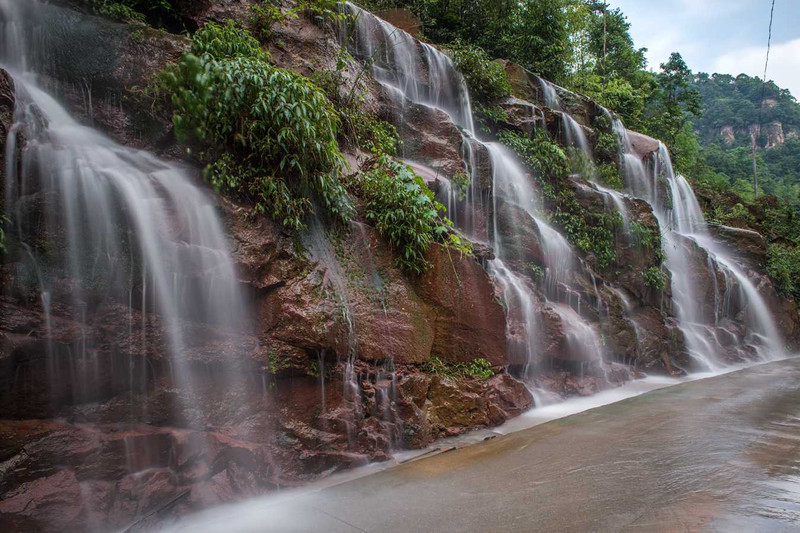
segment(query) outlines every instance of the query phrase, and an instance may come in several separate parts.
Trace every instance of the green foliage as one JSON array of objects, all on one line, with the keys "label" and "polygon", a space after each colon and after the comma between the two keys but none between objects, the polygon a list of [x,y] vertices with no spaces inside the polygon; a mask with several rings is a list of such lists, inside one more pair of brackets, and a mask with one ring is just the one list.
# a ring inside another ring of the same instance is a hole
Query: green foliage
[{"label": "green foliage", "polygon": [[561,179],[569,175],[570,167],[569,159],[562,147],[552,140],[544,129],[535,129],[531,137],[509,130],[501,131],[498,137],[500,141],[516,152],[534,173],[554,179]]},{"label": "green foliage", "polygon": [[713,207],[713,210],[708,213],[708,220],[724,225],[747,226],[754,222],[752,215],[746,207],[741,203],[737,203],[731,207],[718,205]]},{"label": "green foliage", "polygon": [[592,254],[596,257],[598,268],[602,270],[610,267],[617,260],[614,234],[615,230],[621,223],[621,218],[619,214],[599,213],[587,212],[578,204],[574,197],[574,193],[565,190],[560,193],[558,205],[551,220],[560,227],[568,241],[583,251]]},{"label": "green foliage", "polygon": [[691,116],[698,117],[702,115],[701,96],[698,90],[691,86],[693,75],[679,53],[672,53],[668,61],[661,65],[661,71],[656,75],[657,85],[649,104],[644,119],[646,133],[663,141],[670,150],[674,167],[678,172],[689,173],[697,165],[700,147],[696,137],[692,130]]},{"label": "green foliage", "polygon": [[394,125],[380,119],[375,115],[362,110],[349,114],[345,119],[354,132],[356,141],[362,149],[376,155],[384,154],[395,155],[401,142],[397,130]]},{"label": "green foliage", "polygon": [[116,20],[128,22],[138,22],[143,23],[145,20],[145,16],[131,7],[131,6],[121,2],[116,2],[108,0],[93,0],[89,5],[95,13],[99,15],[111,18]]},{"label": "green foliage", "polygon": [[599,181],[604,185],[615,190],[620,190],[624,189],[624,184],[622,176],[616,163],[610,163],[606,162],[597,166],[597,173]]},{"label": "green foliage", "polygon": [[276,0],[262,0],[250,6],[250,22],[255,34],[262,42],[268,40],[272,37],[273,33],[272,27],[276,24],[282,24],[298,16],[293,10],[283,10]]},{"label": "green foliage", "polygon": [[342,125],[339,136],[345,145],[354,146],[363,151],[376,155],[395,155],[401,143],[399,135],[394,125],[381,119],[374,113],[366,109],[363,104],[363,94],[357,91],[359,81],[358,77],[352,82],[352,86],[348,87],[343,71],[352,57],[343,49],[340,53],[335,70],[325,70],[316,72],[312,78],[316,84],[324,90],[330,101],[334,103],[339,113]]},{"label": "green foliage", "polygon": [[482,358],[475,359],[469,362],[461,363],[456,363],[442,360],[438,357],[434,357],[422,365],[423,372],[440,375],[455,379],[461,378],[472,379],[480,379],[485,380],[489,379],[495,375],[490,362]]},{"label": "green foliage", "polygon": [[602,158],[609,161],[614,161],[618,157],[619,151],[619,141],[615,135],[611,133],[600,131],[597,134],[597,138],[595,148],[597,155]]},{"label": "green foliage", "polygon": [[374,223],[379,233],[385,237],[396,251],[396,265],[407,273],[420,274],[430,267],[425,255],[431,243],[438,239],[442,240],[446,238],[447,226],[440,218],[440,213],[444,211],[444,207],[434,200],[434,196],[422,179],[408,167],[387,156],[381,156],[372,170],[357,174],[354,179],[353,188],[358,196],[364,201],[366,219]]},{"label": "green foliage", "polygon": [[168,29],[175,32],[185,30],[185,26],[178,9],[179,0],[89,0],[88,5],[96,14],[124,22],[135,23],[147,23],[153,26]]},{"label": "green foliage", "polygon": [[545,131],[536,129],[531,137],[507,130],[500,132],[499,139],[516,153],[536,177],[553,210],[552,221],[561,228],[568,241],[585,252],[594,254],[600,269],[606,269],[616,261],[616,252],[614,238],[614,231],[622,222],[619,214],[587,212],[577,201],[572,190],[563,186],[563,182],[569,175],[570,161],[563,149],[549,138]]},{"label": "green foliage", "polygon": [[651,267],[642,273],[643,281],[646,286],[657,291],[662,291],[665,289],[667,281],[667,276],[660,267]]},{"label": "green foliage", "polygon": [[661,240],[658,231],[654,230],[643,224],[637,221],[632,221],[630,225],[630,232],[637,246],[644,248],[657,249],[661,249]]},{"label": "green foliage", "polygon": [[800,302],[800,246],[792,246],[776,244],[771,244],[768,249],[768,254],[767,271],[781,293],[794,298]]},{"label": "green foliage", "polygon": [[337,144],[337,133],[340,125],[335,110],[322,91],[310,81],[296,73],[272,66],[254,38],[232,23],[221,25],[210,23],[195,34],[190,52],[183,55],[180,61],[164,73],[165,84],[171,90],[174,109],[173,120],[177,137],[186,144],[199,147],[201,159],[217,163],[209,167],[208,175],[218,187],[229,189],[254,202],[254,213],[270,213],[288,227],[295,228],[302,226],[302,216],[311,209],[311,196],[331,213],[344,218],[349,209],[345,191],[338,178],[346,164]]},{"label": "green foliage", "polygon": [[535,283],[539,283],[541,281],[545,279],[545,270],[541,266],[534,263],[529,263],[526,265],[531,277]]},{"label": "green foliage", "polygon": [[457,69],[463,74],[469,89],[471,97],[477,102],[485,104],[491,104],[511,93],[511,86],[506,71],[501,64],[492,60],[485,51],[474,45],[459,41],[448,45],[450,54]]},{"label": "green foliage", "polygon": [[470,184],[471,184],[471,179],[469,175],[465,172],[461,171],[456,173],[452,176],[451,181],[457,193],[458,198],[461,202],[466,199]]}]

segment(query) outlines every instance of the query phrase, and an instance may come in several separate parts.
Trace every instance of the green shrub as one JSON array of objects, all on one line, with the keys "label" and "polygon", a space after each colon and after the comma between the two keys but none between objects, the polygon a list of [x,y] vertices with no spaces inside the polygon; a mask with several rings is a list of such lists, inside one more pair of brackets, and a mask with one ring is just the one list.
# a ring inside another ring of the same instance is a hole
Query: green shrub
[{"label": "green shrub", "polygon": [[595,147],[595,151],[598,157],[608,161],[613,161],[617,159],[619,151],[619,142],[616,136],[610,133],[598,132]]},{"label": "green shrub", "polygon": [[660,267],[651,267],[642,273],[644,285],[657,291],[661,291],[665,289],[667,281],[667,277]]},{"label": "green shrub", "polygon": [[396,265],[406,272],[416,274],[424,272],[430,266],[424,257],[433,240],[444,240],[448,231],[447,225],[440,217],[440,213],[444,211],[444,207],[434,200],[434,196],[422,179],[408,167],[387,156],[381,156],[370,171],[356,174],[354,188],[358,196],[364,200],[366,219],[374,223],[379,233],[385,237],[396,251]]},{"label": "green shrub", "polygon": [[457,194],[459,200],[462,201],[466,199],[467,195],[471,182],[471,177],[465,172],[461,171],[456,173],[452,176],[451,181],[454,187]]},{"label": "green shrub", "polygon": [[472,98],[477,102],[491,104],[504,97],[510,95],[512,89],[506,72],[502,65],[489,57],[484,50],[474,45],[461,42],[457,42],[447,46],[456,67],[464,76]]},{"label": "green shrub", "polygon": [[284,11],[279,4],[276,4],[274,0],[260,0],[259,2],[250,6],[250,23],[256,35],[260,40],[265,41],[271,38],[273,34],[272,28],[276,24],[284,23],[297,17],[296,13],[292,10],[288,10]]},{"label": "green shrub", "polygon": [[800,247],[776,244],[772,244],[768,247],[767,264],[767,271],[781,293],[785,295],[790,296],[800,301]]},{"label": "green shrub", "polygon": [[554,179],[561,179],[569,176],[570,166],[569,159],[563,149],[549,137],[546,131],[539,129],[535,129],[531,137],[507,129],[499,133],[499,140],[517,153],[530,169],[539,176]]},{"label": "green shrub", "polygon": [[496,105],[485,106],[477,102],[473,107],[473,115],[482,122],[489,122],[493,123],[506,122],[510,119],[508,112],[503,107]]},{"label": "green shrub", "polygon": [[637,221],[632,221],[630,225],[630,231],[637,245],[638,246],[643,248],[660,249],[661,245],[661,240],[658,232]]},{"label": "green shrub", "polygon": [[455,379],[463,378],[488,380],[495,375],[491,363],[483,358],[475,359],[469,362],[460,363],[444,361],[438,357],[434,357],[422,365],[422,369],[425,373],[440,375]]},{"label": "green shrub", "polygon": [[605,162],[607,163],[601,163],[597,168],[597,172],[598,180],[604,185],[612,189],[619,190],[625,189],[622,177],[618,167],[615,163]]},{"label": "green shrub", "polygon": [[541,281],[545,279],[546,274],[544,268],[534,263],[530,262],[526,265],[531,277],[535,283],[539,283]]},{"label": "green shrub", "polygon": [[267,55],[249,33],[230,22],[226,25],[209,24],[195,34],[191,50],[163,74],[166,84],[172,93],[173,117],[176,134],[183,143],[200,147],[200,159],[209,162],[220,160],[207,173],[217,186],[226,188],[254,202],[254,213],[270,213],[290,228],[302,227],[302,216],[311,210],[311,196],[332,213],[344,218],[349,210],[345,189],[338,180],[346,164],[337,144],[337,133],[340,126],[337,114],[323,92],[309,80],[294,72],[272,66],[267,61]]},{"label": "green shrub", "polygon": [[568,241],[585,252],[593,253],[597,259],[599,268],[605,269],[616,261],[614,230],[622,222],[619,214],[600,213],[588,212],[578,203],[572,190],[562,186],[570,171],[570,161],[563,149],[549,137],[545,131],[536,129],[531,137],[507,130],[500,132],[499,137],[501,141],[515,151],[537,178],[553,212],[552,221],[561,228]]},{"label": "green shrub", "polygon": [[315,83],[324,90],[329,100],[335,103],[338,110],[342,126],[340,132],[340,137],[344,144],[356,147],[363,151],[378,155],[386,154],[395,156],[400,144],[400,137],[394,125],[381,119],[373,113],[363,107],[363,95],[356,91],[358,79],[353,82],[353,86],[348,88],[347,83],[342,71],[351,57],[343,48],[337,62],[337,68],[333,70],[325,70],[316,72],[312,77]]},{"label": "green shrub", "polygon": [[123,3],[106,0],[92,0],[89,5],[96,14],[120,21],[129,22],[138,22],[143,23],[145,20],[145,16],[130,6]]}]

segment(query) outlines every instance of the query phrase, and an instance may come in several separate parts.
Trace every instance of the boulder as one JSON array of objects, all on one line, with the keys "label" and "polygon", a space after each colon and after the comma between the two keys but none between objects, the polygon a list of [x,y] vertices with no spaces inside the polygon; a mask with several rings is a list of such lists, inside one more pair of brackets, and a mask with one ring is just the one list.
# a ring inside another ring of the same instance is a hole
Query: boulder
[{"label": "boulder", "polygon": [[751,230],[719,225],[709,225],[709,230],[712,236],[726,245],[732,251],[734,255],[741,263],[754,270],[763,270],[767,261],[767,244],[766,240],[760,233]]}]

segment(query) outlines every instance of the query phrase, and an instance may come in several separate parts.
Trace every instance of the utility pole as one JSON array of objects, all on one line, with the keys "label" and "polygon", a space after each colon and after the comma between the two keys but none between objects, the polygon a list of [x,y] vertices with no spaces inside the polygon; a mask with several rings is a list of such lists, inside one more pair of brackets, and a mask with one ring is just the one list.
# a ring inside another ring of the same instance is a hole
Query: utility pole
[{"label": "utility pole", "polygon": [[767,73],[771,41],[772,30],[774,15],[775,0],[772,0],[770,16],[767,51],[765,60],[764,75],[762,81],[762,86],[761,97],[759,102],[758,123],[753,133],[752,144],[753,183],[754,199],[758,198],[758,182],[756,154],[757,144],[757,139],[761,132],[761,116],[764,102],[767,79]]}]

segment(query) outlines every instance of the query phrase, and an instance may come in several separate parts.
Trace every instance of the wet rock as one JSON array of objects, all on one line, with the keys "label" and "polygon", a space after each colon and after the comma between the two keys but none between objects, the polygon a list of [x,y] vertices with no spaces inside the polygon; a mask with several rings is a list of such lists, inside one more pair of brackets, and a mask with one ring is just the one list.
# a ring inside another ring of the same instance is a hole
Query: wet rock
[{"label": "wet rock", "polygon": [[712,235],[727,246],[738,260],[752,269],[762,270],[766,264],[767,254],[767,242],[761,234],[755,231],[744,229],[720,225],[709,225],[709,230]]},{"label": "wet rock", "polygon": [[659,147],[659,141],[643,134],[631,131],[627,131],[627,138],[631,145],[632,151],[638,158],[643,160],[648,158],[653,153],[658,151]]},{"label": "wet rock", "polygon": [[376,15],[384,20],[419,39],[422,29],[422,21],[413,12],[408,9],[402,8],[380,10],[375,12]]},{"label": "wet rock", "polygon": [[399,113],[403,120],[394,120],[401,125],[399,133],[404,140],[403,150],[407,158],[420,162],[449,176],[465,171],[462,156],[462,136],[459,130],[451,120],[448,114],[443,111],[427,106],[407,102],[402,110],[395,110],[395,114]]},{"label": "wet rock", "polygon": [[429,309],[434,331],[432,352],[445,360],[463,362],[482,358],[497,366],[506,365],[505,313],[500,303],[495,297],[495,288],[489,276],[482,266],[473,258],[448,249],[439,245],[433,245],[426,256],[432,267],[415,282],[414,287]]}]

